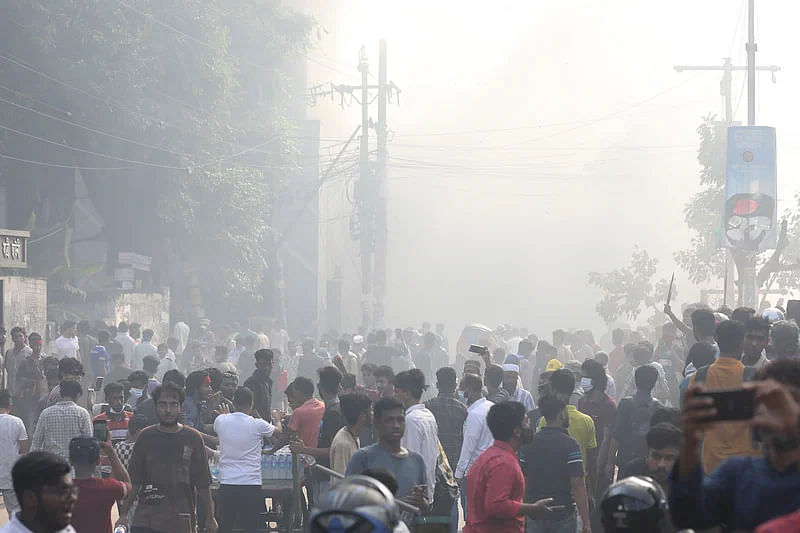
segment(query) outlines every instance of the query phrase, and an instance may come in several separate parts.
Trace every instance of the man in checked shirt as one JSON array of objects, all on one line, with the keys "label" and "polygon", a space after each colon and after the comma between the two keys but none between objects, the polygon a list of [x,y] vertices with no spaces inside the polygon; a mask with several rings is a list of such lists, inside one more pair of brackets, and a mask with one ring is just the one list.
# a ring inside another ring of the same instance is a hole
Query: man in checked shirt
[{"label": "man in checked shirt", "polygon": [[46,451],[55,454],[69,461],[69,445],[72,438],[84,435],[92,435],[92,423],[88,411],[76,403],[82,394],[81,382],[70,379],[63,379],[60,384],[61,401],[43,410],[37,423],[31,447],[31,451]]}]

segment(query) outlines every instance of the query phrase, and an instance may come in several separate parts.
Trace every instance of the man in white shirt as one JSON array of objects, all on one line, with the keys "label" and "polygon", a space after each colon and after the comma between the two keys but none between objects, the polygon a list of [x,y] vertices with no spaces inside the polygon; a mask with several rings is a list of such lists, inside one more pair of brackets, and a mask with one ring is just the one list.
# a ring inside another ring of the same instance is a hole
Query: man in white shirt
[{"label": "man in white shirt", "polygon": [[427,490],[427,498],[432,501],[433,497],[436,477],[436,468],[439,457],[438,434],[438,426],[434,415],[421,402],[421,397],[426,388],[424,373],[417,368],[397,373],[393,381],[396,398],[402,402],[405,409],[406,419],[406,425],[404,434],[401,440],[401,446],[422,456],[426,468]]},{"label": "man in white shirt", "polygon": [[494,443],[494,438],[487,424],[487,414],[494,403],[486,399],[483,394],[483,384],[481,378],[473,374],[465,374],[460,382],[459,389],[464,394],[464,398],[468,404],[467,417],[464,424],[463,441],[459,458],[455,471],[455,476],[460,489],[460,499],[463,515],[467,515],[467,502],[466,475],[472,465],[479,456]]},{"label": "man in white shirt", "polygon": [[[54,350],[53,355],[61,359],[65,357],[80,359],[79,354],[79,343],[75,333],[75,322],[68,320],[63,323],[61,336],[56,339],[54,345]],[[83,354],[87,356],[89,354]]]},{"label": "man in white shirt", "polygon": [[120,322],[118,328],[118,333],[114,340],[122,346],[126,361],[130,361],[132,365],[134,362],[134,351],[137,343],[134,340],[129,334],[129,325],[125,322]]},{"label": "man in white shirt", "polygon": [[173,328],[172,336],[178,340],[178,346],[175,352],[178,357],[182,355],[187,345],[190,332],[190,328],[182,319],[178,319]]},{"label": "man in white shirt", "polygon": [[253,532],[259,529],[260,514],[265,511],[262,491],[261,460],[263,440],[281,432],[280,418],[276,417],[277,427],[262,419],[255,419],[250,415],[253,405],[253,392],[244,387],[238,387],[234,394],[233,402],[236,412],[217,416],[213,426],[218,436],[220,446],[219,477],[220,487],[217,501],[218,503],[217,515],[220,533],[230,532],[238,518],[245,532]]},{"label": "man in white shirt", "polygon": [[28,450],[29,442],[23,421],[19,418],[10,414],[11,404],[11,397],[8,390],[0,390],[0,494],[3,498],[5,507],[10,521],[20,509],[13,487],[11,472],[13,466],[20,454],[25,454]]},{"label": "man in white shirt", "polygon": [[10,522],[0,529],[0,533],[75,533],[75,529],[70,524],[73,510],[77,501],[78,492],[72,480],[70,465],[63,458],[46,452],[33,452],[19,458],[12,470],[13,483],[17,488],[17,496],[22,510],[15,514]]},{"label": "man in white shirt", "polygon": [[132,366],[132,370],[141,370],[144,358],[148,356],[157,356],[157,347],[152,342],[154,335],[154,331],[151,329],[145,329],[142,333],[142,342],[134,347]]}]

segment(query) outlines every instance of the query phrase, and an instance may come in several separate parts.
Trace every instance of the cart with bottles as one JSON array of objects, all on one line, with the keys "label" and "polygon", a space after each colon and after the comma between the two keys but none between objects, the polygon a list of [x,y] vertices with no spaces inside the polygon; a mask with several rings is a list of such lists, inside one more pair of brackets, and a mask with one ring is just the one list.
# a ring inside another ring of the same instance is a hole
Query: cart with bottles
[{"label": "cart with bottles", "polygon": [[[258,532],[284,532],[301,531],[305,512],[303,508],[304,500],[301,493],[304,465],[302,456],[292,454],[287,446],[274,453],[269,453],[268,449],[263,450],[261,462],[262,492],[266,502],[266,511],[263,517],[263,526]],[[215,453],[209,460],[212,477],[212,495],[216,500],[216,495],[219,488],[218,469],[219,451]],[[232,531],[243,531],[238,528]]]}]

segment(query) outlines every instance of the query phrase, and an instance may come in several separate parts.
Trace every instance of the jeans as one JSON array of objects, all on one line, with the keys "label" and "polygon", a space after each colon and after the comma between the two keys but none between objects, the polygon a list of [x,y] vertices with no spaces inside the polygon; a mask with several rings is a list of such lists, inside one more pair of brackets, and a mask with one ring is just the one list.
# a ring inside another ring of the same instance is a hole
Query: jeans
[{"label": "jeans", "polygon": [[530,518],[527,519],[526,533],[577,533],[577,513],[574,511],[564,517],[556,520],[534,520]]},{"label": "jeans", "polygon": [[218,506],[217,515],[219,533],[230,533],[238,521],[239,525],[245,533],[254,533],[258,530],[263,529],[262,514],[266,511],[264,498],[261,487],[257,485],[229,485],[221,484],[217,499]]}]

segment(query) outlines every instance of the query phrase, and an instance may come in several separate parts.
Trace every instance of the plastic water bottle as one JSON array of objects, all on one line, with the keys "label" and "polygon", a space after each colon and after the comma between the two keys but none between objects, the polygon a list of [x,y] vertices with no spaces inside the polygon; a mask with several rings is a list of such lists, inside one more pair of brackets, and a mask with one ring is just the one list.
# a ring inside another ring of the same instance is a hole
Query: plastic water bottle
[{"label": "plastic water bottle", "polygon": [[123,525],[119,525],[114,529],[114,533],[128,533],[128,529],[127,526]]},{"label": "plastic water bottle", "polygon": [[289,453],[284,456],[284,479],[293,479],[292,470],[292,457]]}]

